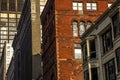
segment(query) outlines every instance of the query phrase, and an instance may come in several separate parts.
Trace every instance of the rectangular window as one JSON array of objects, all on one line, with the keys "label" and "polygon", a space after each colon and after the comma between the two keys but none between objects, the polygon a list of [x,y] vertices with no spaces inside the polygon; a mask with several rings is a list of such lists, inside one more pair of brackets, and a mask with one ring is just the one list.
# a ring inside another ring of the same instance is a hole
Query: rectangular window
[{"label": "rectangular window", "polygon": [[24,4],[24,0],[17,0],[17,11],[20,11],[21,12]]},{"label": "rectangular window", "polygon": [[84,73],[84,80],[89,80],[89,73],[87,69]]},{"label": "rectangular window", "polygon": [[41,14],[44,8],[44,6],[40,6],[40,12]]},{"label": "rectangular window", "polygon": [[98,80],[98,73],[97,68],[91,68],[91,70],[92,80]]},{"label": "rectangular window", "polygon": [[89,41],[90,45],[90,59],[96,58],[96,50],[95,39],[93,39]]},{"label": "rectangular window", "polygon": [[108,8],[111,7],[112,3],[108,3]]},{"label": "rectangular window", "polygon": [[7,11],[7,0],[1,0],[1,11]]},{"label": "rectangular window", "polygon": [[119,12],[117,12],[112,18],[113,27],[114,31],[114,35],[115,37],[119,35],[120,35],[120,26],[119,28],[120,23],[119,16]]},{"label": "rectangular window", "polygon": [[108,51],[113,47],[112,36],[112,32],[111,28],[107,30],[102,36],[103,49],[104,54]]},{"label": "rectangular window", "polygon": [[73,10],[83,10],[83,3],[79,2],[74,2],[72,3],[73,7]]},{"label": "rectangular window", "polygon": [[117,69],[119,73],[120,71],[120,49],[119,47],[116,51],[116,55],[117,65]]},{"label": "rectangular window", "polygon": [[86,63],[87,61],[87,46],[85,42],[82,46],[82,51],[83,59],[83,63]]},{"label": "rectangular window", "polygon": [[15,11],[16,10],[15,1],[16,0],[10,0],[9,3],[9,11]]},{"label": "rectangular window", "polygon": [[86,4],[87,8],[87,10],[97,10],[97,3],[93,2],[95,3],[88,3]]},{"label": "rectangular window", "polygon": [[81,59],[81,54],[82,56],[81,52],[82,54],[80,44],[74,44],[74,47],[75,59]]},{"label": "rectangular window", "polygon": [[114,59],[111,60],[105,64],[105,76],[106,80],[116,80],[115,68]]}]

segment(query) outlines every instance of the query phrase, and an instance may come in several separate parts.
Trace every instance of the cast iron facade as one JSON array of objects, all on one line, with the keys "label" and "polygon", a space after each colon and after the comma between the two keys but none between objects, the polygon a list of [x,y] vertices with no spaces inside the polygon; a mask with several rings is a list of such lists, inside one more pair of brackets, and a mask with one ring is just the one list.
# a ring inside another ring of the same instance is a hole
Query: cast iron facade
[{"label": "cast iron facade", "polygon": [[119,80],[120,78],[120,74],[119,76],[120,70],[120,29],[119,25],[120,19],[120,1],[118,0],[111,6],[111,8],[104,12],[103,15],[101,15],[99,19],[98,18],[94,25],[90,27],[88,31],[85,32],[82,36],[82,40],[83,42],[81,43],[83,52],[83,56],[84,80]]},{"label": "cast iron facade", "polygon": [[43,65],[43,79],[46,80],[72,80],[70,79],[79,80],[83,80],[83,76],[82,61],[81,54],[82,56],[80,44],[81,40],[81,36],[90,26],[94,24],[94,22],[108,7],[108,3],[111,3],[115,1],[111,0],[108,1],[104,0],[94,0],[90,1],[86,0],[48,0],[48,2],[47,2],[43,12],[41,15],[41,20],[43,29],[42,30],[42,38],[43,40],[42,47],[43,55],[42,53]]}]

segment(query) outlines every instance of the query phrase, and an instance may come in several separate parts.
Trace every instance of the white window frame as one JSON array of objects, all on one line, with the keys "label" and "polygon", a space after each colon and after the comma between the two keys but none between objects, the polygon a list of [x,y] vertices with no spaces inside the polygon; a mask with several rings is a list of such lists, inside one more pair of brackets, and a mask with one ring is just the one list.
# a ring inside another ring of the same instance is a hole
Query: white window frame
[{"label": "white window frame", "polygon": [[74,2],[72,3],[73,9],[74,10],[78,10],[82,11],[83,9],[83,3],[81,2]]},{"label": "white window frame", "polygon": [[95,2],[88,2],[87,4],[86,2],[86,6],[87,10],[89,10],[96,11],[97,9],[97,3]]},{"label": "white window frame", "polygon": [[74,45],[74,58],[77,59],[82,59],[82,50],[80,46],[80,44],[76,43]]}]

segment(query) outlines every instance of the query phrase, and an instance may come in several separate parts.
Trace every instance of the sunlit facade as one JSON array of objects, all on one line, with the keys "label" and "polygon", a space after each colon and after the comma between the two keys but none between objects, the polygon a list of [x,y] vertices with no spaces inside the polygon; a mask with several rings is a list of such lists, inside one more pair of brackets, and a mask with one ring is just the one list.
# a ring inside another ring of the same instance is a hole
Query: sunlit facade
[{"label": "sunlit facade", "polygon": [[[1,55],[1,54],[4,44],[5,41],[12,44],[14,37],[14,36],[16,32],[16,28],[19,21],[20,16],[24,2],[26,0],[1,0],[0,3],[0,57]],[[41,14],[43,10],[47,0],[40,0],[40,14]],[[41,32],[42,34],[42,31]]]},{"label": "sunlit facade", "polygon": [[14,38],[14,36],[16,32],[16,28],[19,21],[20,16],[24,2],[24,0],[1,0],[0,3],[0,57],[1,55],[1,54],[4,44],[5,41],[9,43],[12,43]]}]

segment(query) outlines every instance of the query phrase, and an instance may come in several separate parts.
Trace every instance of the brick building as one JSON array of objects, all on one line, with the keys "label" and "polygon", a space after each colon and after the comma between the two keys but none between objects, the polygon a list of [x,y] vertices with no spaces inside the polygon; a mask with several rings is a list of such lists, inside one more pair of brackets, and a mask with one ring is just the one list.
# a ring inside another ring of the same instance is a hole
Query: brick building
[{"label": "brick building", "polygon": [[81,42],[81,37],[80,37],[93,23],[94,25],[94,21],[115,1],[111,0],[108,0],[110,1],[104,0],[62,0],[48,0],[45,7],[43,12],[41,15],[41,20],[43,28],[42,31],[42,37],[43,41],[42,45],[43,55],[42,53],[43,63],[43,79],[46,80],[83,80],[83,74],[81,52],[81,48],[79,43]]}]

